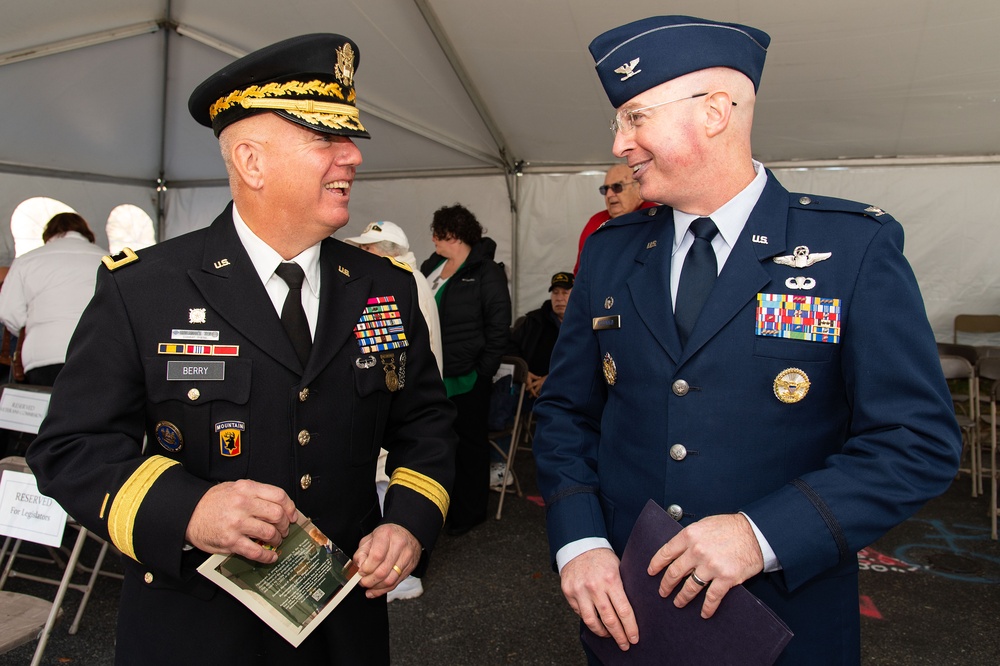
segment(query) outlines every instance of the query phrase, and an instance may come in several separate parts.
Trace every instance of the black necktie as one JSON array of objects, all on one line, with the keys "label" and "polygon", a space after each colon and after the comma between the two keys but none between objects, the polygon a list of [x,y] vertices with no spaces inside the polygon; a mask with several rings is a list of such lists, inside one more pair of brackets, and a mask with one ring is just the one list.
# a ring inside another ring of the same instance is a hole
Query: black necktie
[{"label": "black necktie", "polygon": [[302,303],[302,297],[301,292],[304,279],[304,270],[295,262],[283,262],[274,271],[288,286],[289,290],[283,305],[280,317],[283,325],[303,366],[305,366],[310,355],[312,340],[308,322]]},{"label": "black necktie", "polygon": [[682,344],[686,344],[688,338],[708,297],[717,276],[717,260],[711,241],[718,232],[716,225],[710,218],[698,218],[690,224],[695,239],[685,258],[680,276],[675,307],[675,319]]}]

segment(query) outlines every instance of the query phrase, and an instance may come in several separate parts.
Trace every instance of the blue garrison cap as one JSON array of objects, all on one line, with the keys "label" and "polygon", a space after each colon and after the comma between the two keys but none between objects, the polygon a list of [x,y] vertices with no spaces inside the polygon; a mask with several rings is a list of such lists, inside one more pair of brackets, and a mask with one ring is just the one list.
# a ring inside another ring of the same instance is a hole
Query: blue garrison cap
[{"label": "blue garrison cap", "polygon": [[748,26],[677,15],[646,18],[615,28],[595,38],[589,46],[599,77],[613,107],[617,108],[635,96],[667,81],[692,72],[714,67],[726,67],[743,72],[752,82],[757,91],[770,38],[765,32]]}]

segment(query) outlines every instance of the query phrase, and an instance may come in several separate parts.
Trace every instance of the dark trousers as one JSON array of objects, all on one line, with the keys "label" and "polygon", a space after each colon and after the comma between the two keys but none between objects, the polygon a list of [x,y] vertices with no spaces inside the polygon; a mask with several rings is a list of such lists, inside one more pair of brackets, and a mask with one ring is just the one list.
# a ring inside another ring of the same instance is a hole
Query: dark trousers
[{"label": "dark trousers", "polygon": [[489,500],[489,469],[490,461],[487,424],[491,386],[491,378],[479,377],[470,392],[450,397],[457,410],[454,428],[459,439],[456,455],[456,473],[449,512],[447,529],[452,532],[465,531],[486,520]]},{"label": "dark trousers", "polygon": [[56,377],[65,364],[53,364],[34,368],[25,372],[25,384],[40,386],[53,386]]}]

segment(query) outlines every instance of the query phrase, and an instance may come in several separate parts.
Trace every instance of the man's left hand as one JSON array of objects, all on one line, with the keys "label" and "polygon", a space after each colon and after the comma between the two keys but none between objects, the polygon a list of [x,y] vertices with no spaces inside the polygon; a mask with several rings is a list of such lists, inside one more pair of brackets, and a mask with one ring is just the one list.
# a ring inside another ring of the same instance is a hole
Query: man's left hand
[{"label": "man's left hand", "polygon": [[376,598],[389,592],[412,572],[419,562],[422,549],[417,539],[406,529],[396,524],[388,523],[379,526],[370,534],[362,538],[357,551],[352,559],[357,564],[362,575],[360,584],[368,589],[365,595],[369,598]]},{"label": "man's left hand", "polygon": [[[747,518],[740,513],[707,517],[688,526],[657,551],[650,561],[648,572],[652,577],[665,569],[659,588],[660,596],[667,598],[680,581],[684,581],[674,601],[676,607],[683,608],[704,590],[705,596],[701,616],[706,619],[712,617],[724,597],[730,589],[762,571],[764,563],[758,542]],[[690,574],[709,584],[703,588]]]}]

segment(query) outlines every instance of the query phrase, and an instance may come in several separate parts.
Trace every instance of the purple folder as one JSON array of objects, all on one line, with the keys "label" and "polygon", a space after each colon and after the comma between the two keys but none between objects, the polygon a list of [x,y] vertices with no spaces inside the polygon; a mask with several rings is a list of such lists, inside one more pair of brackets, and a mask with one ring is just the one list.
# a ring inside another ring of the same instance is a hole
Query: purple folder
[{"label": "purple folder", "polygon": [[625,591],[635,613],[639,631],[639,643],[622,652],[612,638],[600,638],[584,627],[583,640],[605,665],[665,665],[674,664],[688,666],[710,665],[771,666],[792,637],[791,631],[766,605],[740,585],[730,590],[712,618],[706,620],[700,617],[703,594],[679,610],[672,603],[680,584],[667,599],[660,597],[658,589],[662,573],[652,577],[647,574],[648,565],[655,552],[681,530],[681,526],[651,499],[644,508],[633,529],[621,560],[620,569]]}]

